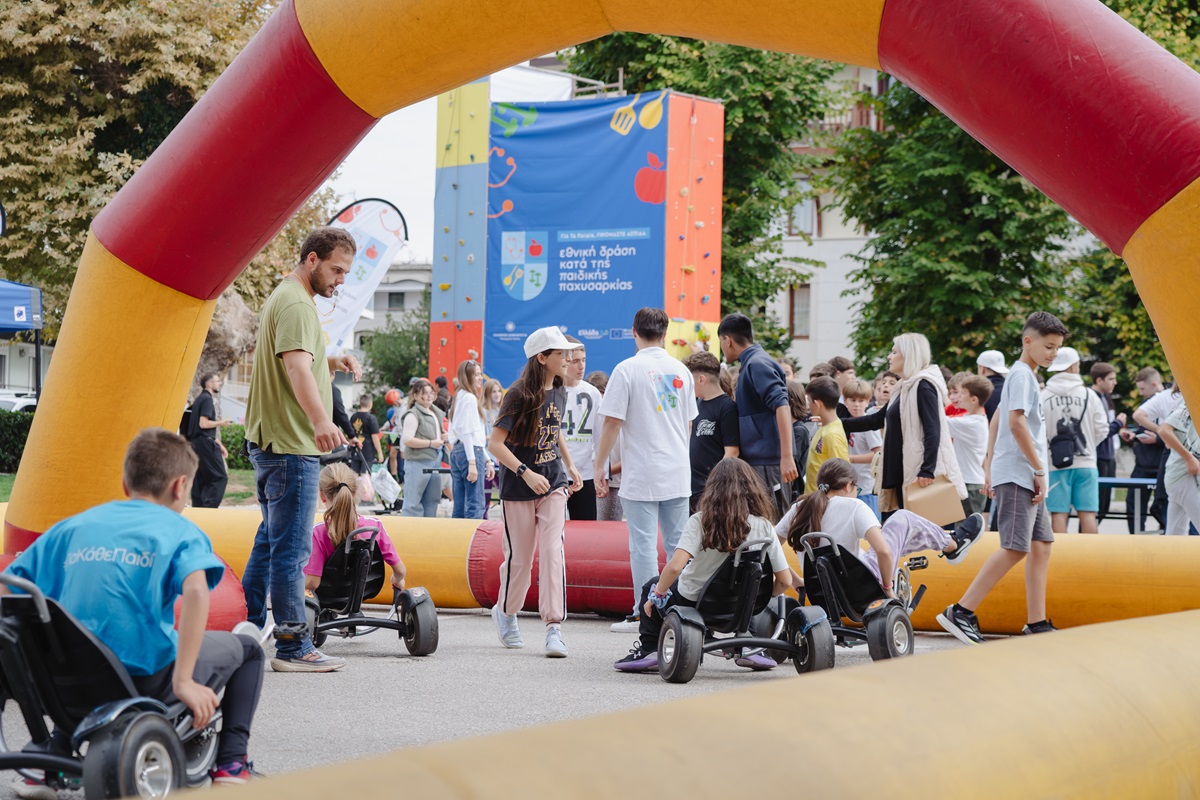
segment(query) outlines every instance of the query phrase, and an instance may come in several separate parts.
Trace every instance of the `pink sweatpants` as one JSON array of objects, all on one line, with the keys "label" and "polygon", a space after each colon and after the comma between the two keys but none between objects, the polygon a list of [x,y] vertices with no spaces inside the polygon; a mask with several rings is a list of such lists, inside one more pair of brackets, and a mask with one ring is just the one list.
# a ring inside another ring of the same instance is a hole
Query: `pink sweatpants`
[{"label": "pink sweatpants", "polygon": [[503,501],[502,508],[504,527],[503,549],[504,559],[500,569],[500,603],[503,613],[510,615],[518,613],[522,608],[531,583],[535,547],[539,554],[539,580],[538,601],[540,618],[548,625],[561,623],[566,616],[564,542],[566,490],[558,489],[539,499],[527,501]]}]

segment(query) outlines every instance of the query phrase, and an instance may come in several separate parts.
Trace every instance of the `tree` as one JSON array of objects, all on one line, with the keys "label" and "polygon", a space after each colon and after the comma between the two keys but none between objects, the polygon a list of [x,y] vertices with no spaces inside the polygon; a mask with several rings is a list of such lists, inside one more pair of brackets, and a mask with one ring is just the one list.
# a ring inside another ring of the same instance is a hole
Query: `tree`
[{"label": "tree", "polygon": [[887,130],[854,129],[839,141],[831,177],[843,211],[877,234],[856,257],[864,266],[850,275],[853,287],[847,294],[866,295],[855,307],[860,317],[852,338],[862,368],[871,373],[883,363],[894,336],[907,330],[926,334],[936,361],[953,369],[973,365],[974,354],[991,347],[1007,348],[1018,339],[1023,318],[1033,309],[1058,310],[1065,268],[1059,254],[1073,227],[1065,212],[907,86],[897,83],[873,101],[886,121]]},{"label": "tree", "polygon": [[366,391],[380,397],[388,388],[397,387],[406,392],[411,377],[428,375],[429,345],[430,289],[424,292],[420,305],[397,319],[388,313],[383,327],[363,338],[363,348],[365,365],[363,380]]},{"label": "tree", "polygon": [[693,39],[634,33],[616,33],[579,45],[563,55],[572,73],[613,83],[623,68],[625,90],[644,93],[666,88],[722,100],[725,105],[725,135],[722,266],[722,312],[741,311],[760,317],[764,302],[801,276],[780,261],[781,235],[772,232],[772,223],[785,217],[795,198],[786,197],[795,188],[796,176],[812,164],[789,147],[806,133],[810,122],[823,117],[831,96],[826,86],[837,65],[798,56]]},{"label": "tree", "polygon": [[[0,5],[0,198],[9,213],[9,232],[0,251],[0,276],[42,287],[46,304],[46,336],[55,337],[91,220],[169,133],[256,32],[277,3],[270,0],[33,0]],[[240,277],[236,286],[255,308],[265,296],[265,287],[293,257],[281,260],[274,240]],[[310,201],[307,210],[325,220],[333,211],[328,193]],[[283,241],[290,243],[296,232],[284,231]]]}]

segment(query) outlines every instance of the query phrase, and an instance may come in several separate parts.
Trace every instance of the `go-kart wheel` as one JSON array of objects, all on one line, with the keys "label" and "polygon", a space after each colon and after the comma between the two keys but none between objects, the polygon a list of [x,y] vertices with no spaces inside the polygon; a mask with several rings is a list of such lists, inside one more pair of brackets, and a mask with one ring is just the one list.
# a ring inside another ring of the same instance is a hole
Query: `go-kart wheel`
[{"label": "go-kart wheel", "polygon": [[207,727],[195,733],[190,740],[182,744],[184,756],[185,770],[184,783],[186,787],[193,788],[203,786],[208,783],[211,770],[215,763],[218,741],[218,735],[215,729],[211,727]]},{"label": "go-kart wheel", "polygon": [[667,615],[659,637],[658,647],[659,669],[660,675],[665,681],[673,683],[687,683],[694,677],[703,656],[704,633],[701,629],[684,621],[676,612]]},{"label": "go-kart wheel", "polygon": [[[762,612],[752,618],[751,625],[751,631],[755,637],[764,638],[773,638],[780,619],[780,609],[782,609],[782,618],[786,620],[793,609],[798,608],[799,604],[796,599],[786,595],[782,595],[773,599]],[[781,650],[766,650],[765,653],[779,664],[783,664],[791,656],[788,652]],[[787,630],[785,626],[779,637],[786,641],[790,641]]]},{"label": "go-kart wheel", "polygon": [[413,606],[407,611],[403,612],[404,623],[407,630],[403,638],[406,647],[410,654],[418,656],[430,655],[436,651],[439,640],[438,621],[436,608],[432,602],[422,602]]},{"label": "go-kart wheel", "polygon": [[794,622],[789,625],[789,635],[792,643],[800,649],[800,654],[791,656],[797,672],[801,674],[819,670],[829,669],[834,666],[835,658],[834,654],[835,642],[831,626],[827,618],[809,628],[806,633],[800,634]]},{"label": "go-kart wheel", "polygon": [[146,800],[165,797],[172,792],[183,788],[186,770],[185,753],[178,737],[168,721],[153,712],[122,717],[90,737],[83,767],[83,782],[85,795],[88,799],[137,797]]},{"label": "go-kart wheel", "polygon": [[901,566],[897,571],[895,579],[893,592],[897,600],[901,602],[906,610],[909,608],[912,598],[912,587],[909,572],[907,566]]},{"label": "go-kart wheel", "polygon": [[319,648],[324,644],[327,638],[327,632],[317,632],[316,629],[317,622],[324,616],[319,613],[318,608],[310,604],[306,603],[305,608],[305,617],[309,635],[314,647]]},{"label": "go-kart wheel", "polygon": [[879,613],[866,622],[866,631],[869,654],[874,661],[911,655],[913,651],[914,639],[913,629],[908,615],[905,610],[893,604],[888,607],[886,613]]}]

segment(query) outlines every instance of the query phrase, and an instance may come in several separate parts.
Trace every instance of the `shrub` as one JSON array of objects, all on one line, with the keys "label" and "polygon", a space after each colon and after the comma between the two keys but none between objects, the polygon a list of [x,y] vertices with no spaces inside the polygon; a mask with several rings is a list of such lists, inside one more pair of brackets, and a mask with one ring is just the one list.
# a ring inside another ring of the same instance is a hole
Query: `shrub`
[{"label": "shrub", "polygon": [[227,469],[253,469],[245,450],[244,425],[234,424],[220,428],[221,439],[228,452]]},{"label": "shrub", "polygon": [[33,412],[13,412],[0,410],[0,472],[7,473],[12,473],[16,472],[20,462],[33,419]]}]

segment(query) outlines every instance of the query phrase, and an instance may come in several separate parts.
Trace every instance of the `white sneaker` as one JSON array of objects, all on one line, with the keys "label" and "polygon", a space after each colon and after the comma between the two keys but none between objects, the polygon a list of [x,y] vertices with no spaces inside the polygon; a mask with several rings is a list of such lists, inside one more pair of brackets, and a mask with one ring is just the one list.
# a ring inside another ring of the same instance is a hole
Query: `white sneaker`
[{"label": "white sneaker", "polygon": [[609,631],[620,633],[633,633],[635,634],[640,632],[640,619],[638,616],[630,615],[623,620],[612,624]]},{"label": "white sneaker", "polygon": [[524,647],[524,643],[519,631],[516,615],[506,615],[501,612],[499,604],[495,604],[491,613],[497,629],[498,636],[502,645],[510,649],[519,649]]},{"label": "white sneaker", "polygon": [[569,654],[566,646],[562,639],[560,630],[557,626],[548,628],[545,643],[545,650],[547,658],[565,658]]}]

